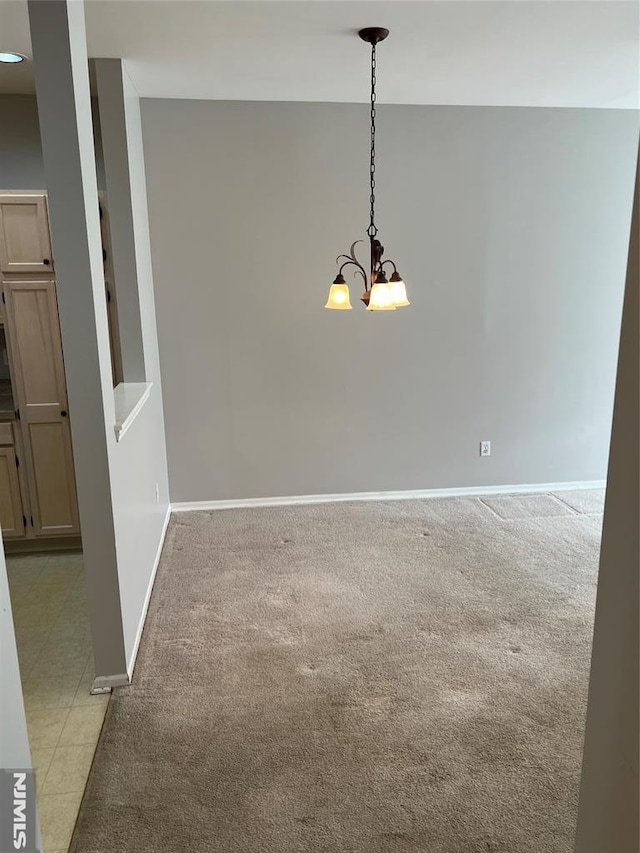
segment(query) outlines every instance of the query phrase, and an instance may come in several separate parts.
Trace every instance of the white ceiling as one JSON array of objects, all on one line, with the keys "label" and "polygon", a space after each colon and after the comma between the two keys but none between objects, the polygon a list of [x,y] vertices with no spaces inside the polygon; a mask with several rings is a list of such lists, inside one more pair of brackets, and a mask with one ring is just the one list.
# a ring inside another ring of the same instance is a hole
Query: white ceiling
[{"label": "white ceiling", "polygon": [[[182,0],[86,0],[87,35],[90,57],[123,57],[141,97],[358,102],[368,100],[368,47],[354,35],[361,26],[380,25],[392,30],[389,39],[379,47],[379,101],[392,103],[629,108],[639,109],[639,3],[614,0],[432,0],[423,3],[388,0],[345,2],[291,0],[284,2],[237,0],[226,2]],[[31,53],[25,0],[0,0],[0,49]],[[32,64],[0,65],[0,92],[33,92]]]}]

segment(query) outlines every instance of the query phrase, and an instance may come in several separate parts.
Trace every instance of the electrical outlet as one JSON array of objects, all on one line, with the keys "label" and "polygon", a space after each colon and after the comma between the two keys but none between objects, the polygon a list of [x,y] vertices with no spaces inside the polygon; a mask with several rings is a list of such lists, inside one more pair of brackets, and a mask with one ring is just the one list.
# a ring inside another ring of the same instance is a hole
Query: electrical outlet
[{"label": "electrical outlet", "polygon": [[156,503],[159,503],[159,485],[157,482],[155,485],[155,499]]},{"label": "electrical outlet", "polygon": [[489,457],[491,454],[491,441],[485,440],[480,441],[480,457]]}]

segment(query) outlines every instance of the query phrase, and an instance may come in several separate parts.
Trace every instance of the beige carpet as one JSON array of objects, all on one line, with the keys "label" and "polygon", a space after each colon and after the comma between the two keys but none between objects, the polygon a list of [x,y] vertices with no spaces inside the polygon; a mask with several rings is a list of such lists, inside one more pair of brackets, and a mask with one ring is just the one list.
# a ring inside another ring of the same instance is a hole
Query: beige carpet
[{"label": "beige carpet", "polygon": [[573,844],[601,521],[602,493],[341,504],[177,514],[171,521],[132,685],[112,696],[72,847],[78,853],[461,853],[570,853]]}]

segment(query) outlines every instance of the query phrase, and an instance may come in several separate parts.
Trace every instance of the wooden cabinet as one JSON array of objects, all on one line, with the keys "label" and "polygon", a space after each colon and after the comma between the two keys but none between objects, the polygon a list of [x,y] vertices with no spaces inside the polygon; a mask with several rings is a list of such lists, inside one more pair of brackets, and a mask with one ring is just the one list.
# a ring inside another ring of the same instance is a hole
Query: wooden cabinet
[{"label": "wooden cabinet", "polygon": [[[0,523],[4,538],[23,538],[78,537],[79,522],[63,356],[48,221],[46,192],[13,191],[0,194],[0,259],[1,317],[8,358],[8,371],[3,367],[0,386],[8,385],[9,393],[0,397],[2,415],[0,421]],[[15,411],[15,421],[9,421]]]},{"label": "wooden cabinet", "polygon": [[21,194],[1,194],[0,199],[0,269],[5,276],[40,273],[52,274],[52,263],[46,200],[46,193]]},{"label": "wooden cabinet", "polygon": [[[2,534],[5,539],[25,536],[25,522],[22,498],[18,473],[18,465],[13,440],[11,424],[0,424],[2,430],[0,450],[0,525],[2,529]],[[4,436],[7,430],[9,435],[5,445]]]},{"label": "wooden cabinet", "polygon": [[79,525],[70,429],[67,409],[66,386],[54,280],[4,281],[3,290],[14,398],[19,416],[18,426],[22,432],[33,530],[37,536],[74,535],[79,532]]}]

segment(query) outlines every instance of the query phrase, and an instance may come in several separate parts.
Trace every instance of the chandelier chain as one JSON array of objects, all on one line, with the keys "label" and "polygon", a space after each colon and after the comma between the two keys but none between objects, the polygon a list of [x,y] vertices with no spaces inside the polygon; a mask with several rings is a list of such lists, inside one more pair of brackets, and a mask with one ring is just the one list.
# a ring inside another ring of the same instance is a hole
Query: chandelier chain
[{"label": "chandelier chain", "polygon": [[371,109],[370,113],[371,121],[370,173],[370,224],[367,232],[370,237],[375,237],[378,230],[375,224],[375,142],[376,126],[375,122],[376,118],[376,45],[373,41],[371,55]]}]

